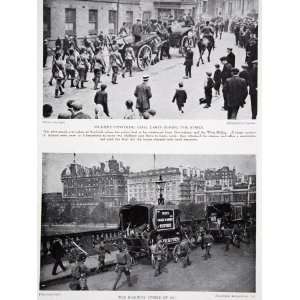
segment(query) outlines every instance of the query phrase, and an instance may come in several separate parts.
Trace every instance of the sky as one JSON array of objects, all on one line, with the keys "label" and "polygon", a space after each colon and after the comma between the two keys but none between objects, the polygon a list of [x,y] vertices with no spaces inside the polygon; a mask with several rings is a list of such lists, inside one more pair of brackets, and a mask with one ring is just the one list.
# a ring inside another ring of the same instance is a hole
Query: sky
[{"label": "sky", "polygon": [[[178,167],[181,165],[187,167],[195,167],[204,170],[208,168],[220,168],[224,166],[227,166],[231,168],[235,167],[236,171],[247,175],[256,174],[256,161],[254,155],[160,155],[156,154],[156,168],[173,167]],[[73,153],[68,154],[56,153],[43,153],[43,178],[42,193],[58,192],[62,192],[62,184],[60,180],[60,176],[63,169],[73,161]],[[155,168],[154,167],[154,155],[146,154],[113,154],[115,159],[123,162],[124,166],[129,166],[131,172],[143,171]],[[76,162],[87,167],[97,165],[101,162],[107,162],[112,156],[112,154],[76,154]]]}]

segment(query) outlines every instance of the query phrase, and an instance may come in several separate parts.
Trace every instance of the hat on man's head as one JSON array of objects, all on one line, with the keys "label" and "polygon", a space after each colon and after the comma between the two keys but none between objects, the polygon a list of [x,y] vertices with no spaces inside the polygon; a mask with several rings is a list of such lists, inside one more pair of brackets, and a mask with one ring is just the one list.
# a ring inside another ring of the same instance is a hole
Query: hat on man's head
[{"label": "hat on man's head", "polygon": [[107,87],[107,85],[105,84],[101,84],[100,86],[101,90],[105,90]]},{"label": "hat on man's head", "polygon": [[233,68],[232,71],[233,74],[235,75],[239,74],[239,69],[237,68]]},{"label": "hat on man's head", "polygon": [[220,64],[215,64],[215,67],[218,68],[220,67]]},{"label": "hat on man's head", "polygon": [[227,50],[232,51],[234,49],[232,48],[227,48]]},{"label": "hat on man's head", "polygon": [[143,75],[143,81],[148,81],[150,77],[149,75]]},{"label": "hat on man's head", "polygon": [[75,100],[68,100],[66,104],[67,107],[70,108],[71,108],[73,103]]},{"label": "hat on man's head", "polygon": [[223,61],[227,61],[227,57],[225,56],[224,56],[220,58],[221,63]]},{"label": "hat on man's head", "polygon": [[206,75],[210,77],[212,76],[212,72],[206,72]]},{"label": "hat on man's head", "polygon": [[77,111],[82,110],[82,108],[83,108],[81,103],[77,100],[76,100],[72,102],[71,107],[72,108]]}]

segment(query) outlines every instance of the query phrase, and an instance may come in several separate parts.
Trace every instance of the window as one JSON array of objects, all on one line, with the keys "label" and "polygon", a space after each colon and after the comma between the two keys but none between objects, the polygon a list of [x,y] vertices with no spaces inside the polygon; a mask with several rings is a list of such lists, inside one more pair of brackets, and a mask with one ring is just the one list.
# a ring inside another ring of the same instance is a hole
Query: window
[{"label": "window", "polygon": [[68,35],[76,35],[76,9],[65,8],[65,34]]},{"label": "window", "polygon": [[130,28],[132,27],[133,23],[133,11],[126,11],[126,25]]},{"label": "window", "polygon": [[94,35],[98,33],[98,10],[91,9],[93,10],[89,10],[89,25],[88,32],[90,35]]},{"label": "window", "polygon": [[116,34],[117,32],[117,11],[113,10],[109,10],[109,33],[112,34]]},{"label": "window", "polygon": [[[151,11],[144,11],[143,14],[143,22],[145,23],[149,23],[151,19]],[[151,176],[151,173],[150,174]]]}]

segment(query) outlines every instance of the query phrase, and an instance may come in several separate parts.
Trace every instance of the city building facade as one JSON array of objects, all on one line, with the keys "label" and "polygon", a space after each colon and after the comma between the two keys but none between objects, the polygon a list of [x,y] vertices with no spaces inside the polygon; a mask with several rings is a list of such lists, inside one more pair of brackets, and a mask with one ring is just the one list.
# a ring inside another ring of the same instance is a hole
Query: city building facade
[{"label": "city building facade", "polygon": [[64,202],[71,202],[73,206],[96,206],[100,202],[104,202],[107,207],[118,207],[126,203],[127,203],[127,178],[129,174],[129,167],[125,167],[122,162],[119,162],[112,157],[107,163],[102,162],[98,166],[88,167],[83,166],[77,163],[75,159],[72,163],[63,170],[61,174],[61,181],[63,185],[63,189],[62,198]]}]

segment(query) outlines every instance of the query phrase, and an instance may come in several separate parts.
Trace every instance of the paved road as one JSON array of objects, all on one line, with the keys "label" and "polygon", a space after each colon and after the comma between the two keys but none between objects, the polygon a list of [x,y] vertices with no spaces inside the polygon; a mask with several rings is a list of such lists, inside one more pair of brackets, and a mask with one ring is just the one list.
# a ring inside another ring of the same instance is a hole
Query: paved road
[{"label": "paved road", "polygon": [[[153,96],[151,103],[152,108],[156,110],[157,114],[155,118],[160,119],[216,119],[221,120],[226,119],[226,112],[222,110],[223,101],[222,97],[214,98],[210,109],[205,109],[199,105],[198,99],[204,96],[203,85],[206,71],[210,71],[214,72],[214,64],[219,62],[220,57],[226,55],[226,51],[227,47],[233,47],[233,51],[236,55],[236,66],[239,67],[244,63],[245,54],[245,50],[234,46],[234,37],[231,33],[226,33],[221,41],[217,39],[216,46],[217,48],[212,52],[211,63],[206,62],[198,68],[194,65],[192,79],[184,80],[184,84],[188,94],[188,99],[184,111],[184,115],[178,112],[176,104],[171,103],[172,98],[179,81],[181,81],[184,75],[184,68],[183,64],[184,60],[178,53],[178,49],[172,49],[172,60],[164,60],[155,65],[150,67],[146,72],[140,72],[136,70],[133,78],[119,78],[119,85],[113,86],[110,82],[110,77],[104,76],[102,81],[108,85],[107,91],[109,95],[109,107],[112,118],[123,118],[125,109],[124,102],[128,99],[136,100],[133,95],[135,86],[141,82],[143,74],[146,73],[151,76],[149,83],[151,85]],[[53,107],[54,111],[53,118],[57,117],[58,113],[66,111],[66,102],[71,99],[78,99],[83,103],[84,111],[94,117],[94,104],[93,99],[95,93],[92,80],[93,74],[89,72],[89,82],[86,83],[87,89],[80,90],[68,87],[70,82],[66,83],[65,95],[58,99],[54,99],[54,87],[51,87],[47,84],[50,77],[50,67],[44,68],[44,78],[43,82],[44,92],[44,103],[50,103]],[[246,106],[239,112],[238,119],[251,119],[250,99],[248,97]],[[198,50],[194,48],[195,58],[195,62],[198,58]]]},{"label": "paved road", "polygon": [[[167,272],[163,272],[159,277],[154,277],[154,271],[150,265],[140,263],[132,268],[132,275],[133,287],[128,287],[126,283],[125,277],[122,277],[119,283],[118,290],[145,291],[203,291],[226,292],[255,292],[255,246],[242,244],[242,249],[232,248],[228,254],[224,252],[224,244],[215,244],[212,249],[212,258],[206,261],[202,258],[203,253],[200,247],[192,252],[191,257],[192,265],[184,269],[181,265],[170,262],[167,266]],[[90,290],[111,290],[116,275],[112,270],[101,274],[88,277],[88,285]],[[43,288],[43,290],[50,290],[55,291],[69,290],[67,281]]]}]

